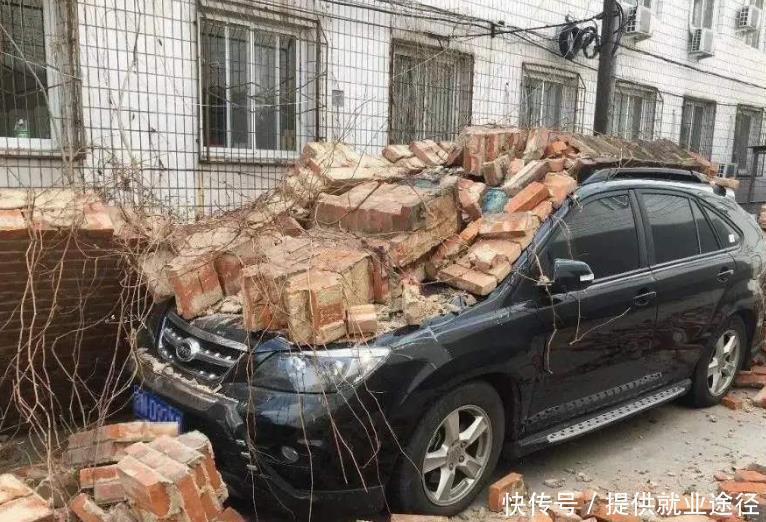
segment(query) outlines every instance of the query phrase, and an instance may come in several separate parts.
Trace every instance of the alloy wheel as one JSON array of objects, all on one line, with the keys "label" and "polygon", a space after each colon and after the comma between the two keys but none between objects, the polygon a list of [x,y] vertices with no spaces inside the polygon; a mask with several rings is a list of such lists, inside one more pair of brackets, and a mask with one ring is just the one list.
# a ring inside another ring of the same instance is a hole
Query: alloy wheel
[{"label": "alloy wheel", "polygon": [[740,352],[740,342],[738,334],[735,330],[726,330],[718,339],[714,346],[714,350],[708,365],[707,377],[708,389],[713,396],[718,396],[724,392],[734,380],[738,365]]},{"label": "alloy wheel", "polygon": [[492,426],[488,414],[478,406],[468,405],[453,410],[442,422],[431,437],[421,469],[423,485],[428,499],[436,505],[447,506],[458,502],[464,498],[473,490],[483,474],[489,460],[492,448]]}]

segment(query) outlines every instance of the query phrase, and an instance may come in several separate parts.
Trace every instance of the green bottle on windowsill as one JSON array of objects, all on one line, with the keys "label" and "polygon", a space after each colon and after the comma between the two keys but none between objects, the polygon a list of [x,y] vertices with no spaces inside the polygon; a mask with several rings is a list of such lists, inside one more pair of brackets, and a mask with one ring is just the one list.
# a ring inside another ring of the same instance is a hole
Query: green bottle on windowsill
[{"label": "green bottle on windowsill", "polygon": [[14,134],[16,138],[29,138],[30,135],[27,123],[22,117],[16,123],[14,127]]}]

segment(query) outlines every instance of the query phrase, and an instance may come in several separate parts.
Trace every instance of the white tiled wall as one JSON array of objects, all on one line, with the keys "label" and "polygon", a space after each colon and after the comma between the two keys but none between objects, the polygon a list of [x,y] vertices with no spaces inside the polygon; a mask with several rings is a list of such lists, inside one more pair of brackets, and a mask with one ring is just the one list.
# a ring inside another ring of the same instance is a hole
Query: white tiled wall
[{"label": "white tiled wall", "polygon": [[[184,207],[205,206],[208,211],[237,204],[276,183],[287,167],[251,158],[224,163],[201,160],[199,137],[198,55],[197,38],[198,3],[210,9],[230,9],[243,17],[257,17],[267,12],[288,22],[296,16],[316,22],[322,49],[321,137],[337,137],[375,154],[387,143],[391,44],[394,38],[470,53],[474,59],[472,122],[514,124],[518,123],[522,63],[536,63],[579,73],[584,91],[579,116],[584,131],[591,129],[595,99],[597,59],[569,62],[555,55],[555,29],[543,29],[532,35],[476,36],[487,31],[488,21],[504,22],[506,27],[526,28],[563,22],[566,15],[581,19],[599,13],[603,0],[421,0],[420,10],[373,0],[284,0],[278,1],[222,0],[80,0],[77,9],[78,48],[86,158],[83,164],[85,179],[108,182],[138,198],[153,197],[166,204]],[[689,57],[687,50],[688,28],[692,0],[655,0],[654,36],[636,43],[626,38],[617,58],[617,77],[658,88],[662,101],[661,127],[656,134],[678,141],[683,96],[687,95],[717,101],[712,160],[730,162],[736,104],[766,107],[766,52],[746,45],[735,29],[735,16],[746,0],[716,0],[715,57],[699,60]],[[35,163],[8,157],[17,169],[35,170]],[[332,90],[343,91],[343,108],[331,105]]]}]

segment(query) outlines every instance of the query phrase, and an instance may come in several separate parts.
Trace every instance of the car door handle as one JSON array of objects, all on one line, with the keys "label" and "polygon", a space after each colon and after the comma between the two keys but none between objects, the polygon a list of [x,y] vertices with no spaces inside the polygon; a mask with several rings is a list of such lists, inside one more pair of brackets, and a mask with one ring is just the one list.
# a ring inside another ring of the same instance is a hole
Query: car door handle
[{"label": "car door handle", "polygon": [[722,267],[717,276],[718,281],[722,282],[726,282],[733,275],[734,271],[732,268],[726,267]]},{"label": "car door handle", "polygon": [[655,299],[656,295],[656,291],[651,290],[647,289],[642,289],[639,294],[637,294],[633,299],[634,306],[641,307],[645,306],[649,304]]}]

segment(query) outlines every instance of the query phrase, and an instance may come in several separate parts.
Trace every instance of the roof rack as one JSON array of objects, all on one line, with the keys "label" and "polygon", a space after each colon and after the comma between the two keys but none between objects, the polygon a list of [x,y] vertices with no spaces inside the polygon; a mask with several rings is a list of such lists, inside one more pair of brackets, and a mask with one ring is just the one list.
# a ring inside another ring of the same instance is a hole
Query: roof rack
[{"label": "roof rack", "polygon": [[611,168],[598,170],[581,184],[586,184],[619,179],[645,179],[708,184],[707,178],[701,173],[691,170],[664,168],[654,168],[633,167],[629,168]]}]

